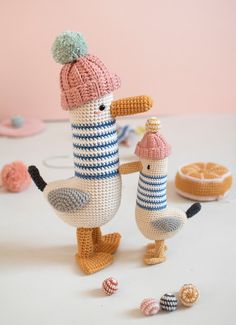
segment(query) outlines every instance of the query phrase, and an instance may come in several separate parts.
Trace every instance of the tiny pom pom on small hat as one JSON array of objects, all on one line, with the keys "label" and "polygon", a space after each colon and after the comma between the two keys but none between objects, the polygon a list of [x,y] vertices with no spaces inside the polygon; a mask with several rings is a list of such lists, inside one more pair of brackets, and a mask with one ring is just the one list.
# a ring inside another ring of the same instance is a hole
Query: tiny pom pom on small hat
[{"label": "tiny pom pom on small hat", "polygon": [[167,142],[165,138],[161,135],[159,131],[160,129],[160,122],[156,117],[152,117],[147,120],[146,127],[146,132],[141,141],[139,141],[136,147],[135,153],[139,158],[144,159],[149,159],[158,160],[163,159],[167,157],[171,154],[171,147]]},{"label": "tiny pom pom on small hat", "polygon": [[52,47],[52,51],[53,57],[57,63],[63,64],[60,74],[61,100],[61,105],[64,110],[72,110],[112,92],[120,87],[120,78],[115,74],[110,72],[100,59],[93,55],[87,53],[87,46],[82,34],[77,32],[68,31],[60,34],[55,40]]}]

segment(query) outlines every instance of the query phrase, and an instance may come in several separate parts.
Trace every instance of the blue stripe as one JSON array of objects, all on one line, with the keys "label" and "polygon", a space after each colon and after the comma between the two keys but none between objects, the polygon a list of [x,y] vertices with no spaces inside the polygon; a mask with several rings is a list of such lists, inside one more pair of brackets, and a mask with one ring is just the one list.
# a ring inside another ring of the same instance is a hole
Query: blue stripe
[{"label": "blue stripe", "polygon": [[116,130],[112,130],[111,132],[97,133],[96,133],[93,135],[81,135],[73,133],[72,135],[74,138],[81,139],[95,139],[105,137],[110,137],[108,136],[116,134]]},{"label": "blue stripe", "polygon": [[166,184],[166,180],[165,182],[157,183],[151,183],[144,180],[140,177],[140,181],[147,185],[158,186],[165,185]]},{"label": "blue stripe", "polygon": [[74,163],[74,165],[78,168],[87,170],[91,170],[103,168],[107,168],[115,165],[119,163],[119,159],[116,159],[116,160],[109,163],[103,163],[101,164],[97,163],[96,165],[92,166],[90,166],[82,165],[78,163]]},{"label": "blue stripe", "polygon": [[91,130],[98,129],[103,127],[107,127],[111,126],[115,124],[115,120],[109,120],[111,121],[102,122],[94,124],[72,124],[72,128],[79,130],[80,130],[93,129]]},{"label": "blue stripe", "polygon": [[146,200],[142,198],[138,195],[137,194],[137,198],[141,201],[148,204],[155,204],[159,205],[166,202],[167,200],[166,199],[162,201],[150,200]]},{"label": "blue stripe", "polygon": [[93,174],[85,175],[87,174],[82,174],[78,172],[75,171],[75,176],[83,179],[90,179],[88,180],[95,179],[103,179],[115,177],[117,174],[118,176],[118,170],[113,170],[115,171],[111,171],[106,173],[105,172],[103,173]]},{"label": "blue stripe", "polygon": [[162,179],[167,178],[167,175],[159,176],[154,176],[143,174],[141,171],[140,174],[141,175],[147,178],[152,179]]},{"label": "blue stripe", "polygon": [[145,210],[156,211],[162,210],[166,208],[167,206],[167,205],[160,207],[150,207],[144,206],[137,202],[136,201],[137,206],[138,206],[143,209]]},{"label": "blue stripe", "polygon": [[94,154],[90,156],[86,155],[74,153],[74,157],[82,160],[89,160],[87,161],[101,159],[105,158],[109,158],[117,156],[117,155],[119,151],[118,149],[114,151],[113,152],[97,154]]},{"label": "blue stripe", "polygon": [[147,194],[140,191],[140,188],[138,188],[138,193],[139,193],[144,196],[146,197],[155,198],[161,198],[167,195],[165,194],[167,193],[160,195],[156,194],[156,195]]},{"label": "blue stripe", "polygon": [[102,148],[112,146],[116,144],[117,144],[117,140],[113,140],[115,141],[111,141],[103,143],[98,143],[94,145],[90,145],[88,144],[82,145],[74,143],[73,144],[74,148],[79,149],[84,149],[89,150]]},{"label": "blue stripe", "polygon": [[162,192],[166,190],[166,188],[160,189],[156,190],[158,189],[152,189],[143,187],[142,185],[138,184],[138,187],[143,190],[153,193],[157,193]]}]

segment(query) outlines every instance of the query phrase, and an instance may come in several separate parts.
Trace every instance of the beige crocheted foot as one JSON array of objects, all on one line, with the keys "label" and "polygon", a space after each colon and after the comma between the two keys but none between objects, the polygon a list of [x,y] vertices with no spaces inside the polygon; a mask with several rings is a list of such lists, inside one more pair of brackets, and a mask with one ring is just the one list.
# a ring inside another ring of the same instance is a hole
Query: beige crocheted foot
[{"label": "beige crocheted foot", "polygon": [[100,252],[98,252],[93,255],[94,256],[86,257],[80,257],[77,253],[76,255],[76,259],[80,267],[85,274],[91,274],[101,270],[102,269],[110,265],[113,261],[113,257],[111,254]]},{"label": "beige crocheted foot", "polygon": [[167,259],[166,258],[165,256],[159,257],[155,257],[157,256],[149,254],[144,256],[144,260],[145,264],[150,265],[158,264],[163,262]]},{"label": "beige crocheted foot", "polygon": [[[155,243],[151,243],[147,244],[146,250],[146,254],[153,254],[155,249],[156,245]],[[168,247],[167,245],[164,245],[164,249],[165,251],[169,248]]]},{"label": "beige crocheted foot", "polygon": [[107,253],[114,254],[118,248],[120,243],[121,235],[118,233],[110,233],[112,234],[103,235],[96,245],[95,248],[96,251],[103,252]]},{"label": "beige crocheted foot", "polygon": [[157,240],[156,239],[155,244],[149,244],[147,247],[146,253],[144,257],[144,262],[149,265],[151,265],[161,263],[165,261],[166,260],[165,253],[165,245],[164,240]]}]

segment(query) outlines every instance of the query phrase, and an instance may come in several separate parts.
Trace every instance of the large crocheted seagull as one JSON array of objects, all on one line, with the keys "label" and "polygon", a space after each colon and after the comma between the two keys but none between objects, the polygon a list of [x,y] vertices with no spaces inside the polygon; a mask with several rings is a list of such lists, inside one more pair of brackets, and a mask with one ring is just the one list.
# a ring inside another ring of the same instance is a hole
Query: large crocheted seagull
[{"label": "large crocheted seagull", "polygon": [[54,209],[59,217],[69,224],[77,228],[77,235],[78,247],[77,260],[82,270],[87,274],[98,271],[110,264],[113,260],[112,254],[117,250],[120,240],[120,234],[114,233],[102,236],[100,227],[110,221],[115,215],[120,205],[121,193],[121,178],[119,172],[119,156],[117,139],[116,122],[115,117],[129,115],[149,110],[152,105],[152,100],[146,96],[131,97],[124,99],[113,101],[113,93],[120,85],[120,80],[117,75],[110,73],[103,63],[97,57],[87,54],[87,47],[81,33],[65,32],[58,36],[53,45],[53,55],[57,62],[64,64],[60,75],[61,97],[62,107],[69,111],[72,130],[75,176],[66,180],[61,180],[47,184],[40,175],[38,169],[34,166],[29,166],[29,172],[36,185],[45,195],[49,203]]}]

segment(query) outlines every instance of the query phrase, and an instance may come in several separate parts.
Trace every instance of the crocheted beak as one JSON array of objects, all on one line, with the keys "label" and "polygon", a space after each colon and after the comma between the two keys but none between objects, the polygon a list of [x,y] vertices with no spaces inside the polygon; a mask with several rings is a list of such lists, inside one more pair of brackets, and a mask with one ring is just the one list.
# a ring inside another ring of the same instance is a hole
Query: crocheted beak
[{"label": "crocheted beak", "polygon": [[134,97],[130,97],[114,101],[112,103],[110,108],[112,117],[124,116],[138,114],[138,113],[147,112],[153,105],[153,99],[148,96],[136,96]]},{"label": "crocheted beak", "polygon": [[142,171],[143,166],[142,165],[141,161],[136,161],[134,162],[126,163],[121,165],[119,168],[120,175],[121,174],[128,174]]}]

